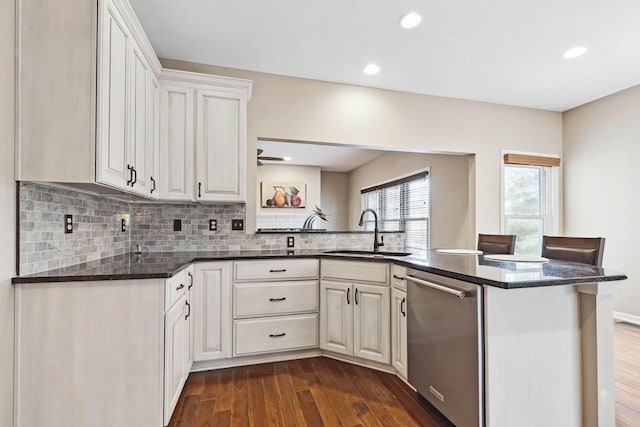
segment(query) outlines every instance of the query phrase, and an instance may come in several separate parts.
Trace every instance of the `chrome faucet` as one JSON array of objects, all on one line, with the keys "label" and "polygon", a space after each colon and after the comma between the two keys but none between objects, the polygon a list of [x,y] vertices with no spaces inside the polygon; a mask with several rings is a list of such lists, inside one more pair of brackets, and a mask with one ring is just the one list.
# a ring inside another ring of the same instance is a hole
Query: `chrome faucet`
[{"label": "chrome faucet", "polygon": [[360,217],[359,226],[363,226],[363,222],[364,216],[367,212],[371,212],[374,217],[374,241],[373,248],[374,252],[379,252],[379,247],[384,246],[383,236],[380,236],[380,243],[378,240],[378,232],[379,234],[378,225],[378,217],[376,212],[372,209],[368,208],[368,209],[363,210]]}]

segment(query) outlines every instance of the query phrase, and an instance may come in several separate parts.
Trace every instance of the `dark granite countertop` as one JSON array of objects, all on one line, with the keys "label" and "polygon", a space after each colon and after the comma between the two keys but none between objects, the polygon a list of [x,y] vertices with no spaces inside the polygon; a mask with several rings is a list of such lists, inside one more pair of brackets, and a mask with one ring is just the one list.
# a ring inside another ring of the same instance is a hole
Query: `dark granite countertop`
[{"label": "dark granite countertop", "polygon": [[12,284],[31,283],[167,278],[172,276],[189,263],[203,261],[280,258],[284,257],[303,258],[327,258],[391,262],[411,268],[480,285],[488,285],[508,289],[624,280],[628,277],[623,273],[590,265],[552,260],[544,263],[503,262],[487,260],[481,255],[444,254],[432,250],[424,257],[393,257],[329,254],[322,250],[270,250],[266,251],[184,252],[152,252],[140,254],[133,253],[111,257],[49,271],[13,278]]}]

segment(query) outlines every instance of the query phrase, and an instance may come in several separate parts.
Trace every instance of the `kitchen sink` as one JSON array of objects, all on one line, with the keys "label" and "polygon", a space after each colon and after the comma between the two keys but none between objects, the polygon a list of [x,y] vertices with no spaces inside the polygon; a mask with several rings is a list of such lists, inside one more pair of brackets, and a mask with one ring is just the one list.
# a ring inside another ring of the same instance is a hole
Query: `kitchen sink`
[{"label": "kitchen sink", "polygon": [[344,255],[369,256],[397,256],[402,257],[411,255],[411,253],[398,251],[378,251],[378,252],[363,250],[331,250],[323,252],[327,254]]}]

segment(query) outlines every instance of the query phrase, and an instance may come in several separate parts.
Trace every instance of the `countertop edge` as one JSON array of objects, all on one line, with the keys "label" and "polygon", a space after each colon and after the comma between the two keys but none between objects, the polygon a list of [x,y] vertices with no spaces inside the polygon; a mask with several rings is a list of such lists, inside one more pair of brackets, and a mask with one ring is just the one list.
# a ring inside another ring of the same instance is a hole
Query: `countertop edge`
[{"label": "countertop edge", "polygon": [[387,256],[368,257],[364,256],[353,256],[341,254],[329,254],[321,251],[317,253],[297,254],[293,250],[286,254],[259,254],[237,255],[203,256],[195,256],[171,271],[159,273],[104,274],[89,275],[85,274],[65,276],[20,276],[12,278],[12,284],[47,283],[76,282],[124,280],[169,279],[193,262],[205,262],[286,258],[328,258],[354,261],[377,262],[391,262],[412,269],[460,280],[480,286],[484,285],[507,289],[517,289],[566,285],[575,285],[599,282],[619,281],[628,279],[626,274],[617,274],[608,276],[592,277],[561,278],[545,280],[516,282],[509,282],[497,281],[447,270],[441,268],[419,264],[399,257]]}]

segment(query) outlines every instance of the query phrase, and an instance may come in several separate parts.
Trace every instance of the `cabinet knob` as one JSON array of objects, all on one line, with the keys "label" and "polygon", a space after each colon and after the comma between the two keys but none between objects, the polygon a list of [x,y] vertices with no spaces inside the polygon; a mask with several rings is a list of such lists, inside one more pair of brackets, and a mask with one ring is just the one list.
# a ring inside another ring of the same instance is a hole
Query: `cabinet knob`
[{"label": "cabinet knob", "polygon": [[179,290],[184,288],[185,286],[185,285],[181,283],[177,288],[176,286],[176,290]]}]

